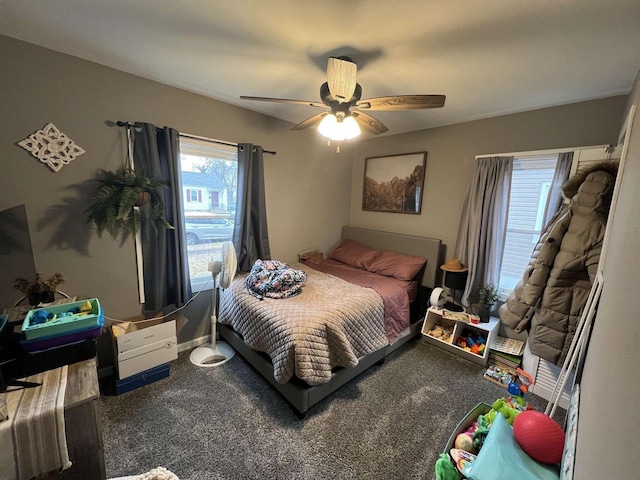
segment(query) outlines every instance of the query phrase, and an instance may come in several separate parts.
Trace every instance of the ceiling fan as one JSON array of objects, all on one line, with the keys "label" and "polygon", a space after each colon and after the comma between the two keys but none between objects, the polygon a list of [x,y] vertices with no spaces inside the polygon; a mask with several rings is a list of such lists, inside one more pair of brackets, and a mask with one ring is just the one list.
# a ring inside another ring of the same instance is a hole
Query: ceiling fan
[{"label": "ceiling fan", "polygon": [[380,121],[365,112],[372,111],[388,111],[422,109],[443,107],[445,102],[445,95],[401,95],[361,99],[362,93],[362,87],[356,81],[357,67],[353,60],[345,56],[329,57],[327,68],[327,81],[320,86],[320,94],[321,102],[275,98],[248,96],[240,96],[241,99],[248,100],[296,104],[324,108],[328,110],[313,116],[294,126],[291,130],[302,130],[318,124],[319,132],[332,140],[338,141],[357,137],[363,130],[372,134],[379,134],[387,132],[388,128]]}]

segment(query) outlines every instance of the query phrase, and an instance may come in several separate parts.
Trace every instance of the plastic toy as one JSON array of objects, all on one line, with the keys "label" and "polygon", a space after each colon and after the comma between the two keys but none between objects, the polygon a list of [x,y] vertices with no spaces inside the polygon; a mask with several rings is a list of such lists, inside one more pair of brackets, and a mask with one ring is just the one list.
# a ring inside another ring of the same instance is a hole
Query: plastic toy
[{"label": "plastic toy", "polygon": [[518,414],[527,410],[531,409],[522,396],[510,396],[498,399],[493,405],[492,408],[484,417],[490,426],[493,422],[498,411],[502,414],[509,425],[513,425],[513,422]]},{"label": "plastic toy", "polygon": [[36,325],[44,323],[46,323],[48,319],[48,315],[46,311],[39,311],[35,312],[31,320],[31,325]]},{"label": "plastic toy", "polygon": [[66,312],[55,313],[42,309],[35,312],[34,313],[29,323],[31,325],[37,325],[49,322],[53,322],[60,318],[75,316],[85,316],[92,313],[92,305],[90,301],[86,301],[85,303]]},{"label": "plastic toy", "polygon": [[480,334],[473,334],[469,332],[466,336],[460,336],[456,338],[454,344],[459,347],[465,350],[481,356],[486,348],[486,337]]},{"label": "plastic toy", "polygon": [[548,464],[556,464],[561,462],[564,447],[565,435],[563,430],[554,420],[540,412],[531,410],[523,412],[517,416],[513,424],[514,437],[522,449],[531,457],[540,462]]}]

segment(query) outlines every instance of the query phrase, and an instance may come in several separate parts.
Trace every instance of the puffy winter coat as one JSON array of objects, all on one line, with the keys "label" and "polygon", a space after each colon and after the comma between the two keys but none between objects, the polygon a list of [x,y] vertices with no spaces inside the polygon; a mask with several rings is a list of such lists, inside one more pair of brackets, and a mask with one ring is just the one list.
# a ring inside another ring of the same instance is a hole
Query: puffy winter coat
[{"label": "puffy winter coat", "polygon": [[597,271],[615,180],[617,164],[608,162],[591,167],[582,174],[571,179],[562,186],[563,196],[571,200],[548,224],[535,248],[528,266],[522,278],[498,312],[507,332],[511,329],[518,333],[529,329],[529,346],[533,354],[562,366],[567,354]]}]

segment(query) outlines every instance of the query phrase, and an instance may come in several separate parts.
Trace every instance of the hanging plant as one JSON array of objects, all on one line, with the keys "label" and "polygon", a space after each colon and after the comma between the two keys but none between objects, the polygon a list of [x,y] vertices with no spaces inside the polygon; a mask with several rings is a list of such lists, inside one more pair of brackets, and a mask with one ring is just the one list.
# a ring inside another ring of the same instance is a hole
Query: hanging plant
[{"label": "hanging plant", "polygon": [[158,231],[164,228],[171,229],[175,228],[167,220],[164,213],[164,205],[160,196],[157,192],[157,188],[166,186],[167,182],[161,179],[151,179],[129,168],[123,167],[114,172],[101,170],[101,177],[96,179],[99,184],[98,189],[85,212],[88,222],[93,221],[96,225],[99,237],[106,230],[116,241],[119,237],[123,242],[129,234],[133,235],[140,229],[140,217],[138,211],[134,207],[139,206],[150,209],[150,219],[155,230]]}]

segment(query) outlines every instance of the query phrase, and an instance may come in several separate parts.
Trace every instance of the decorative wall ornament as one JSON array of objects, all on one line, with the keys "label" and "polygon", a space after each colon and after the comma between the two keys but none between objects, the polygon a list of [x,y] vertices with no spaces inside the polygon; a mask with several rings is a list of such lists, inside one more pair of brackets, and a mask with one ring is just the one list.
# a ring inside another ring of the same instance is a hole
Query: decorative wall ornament
[{"label": "decorative wall ornament", "polygon": [[18,143],[18,145],[28,151],[42,162],[48,165],[54,172],[58,172],[63,166],[68,164],[77,157],[85,153],[85,150],[80,147],[72,140],[63,133],[52,123],[48,123],[42,129],[37,131]]}]

